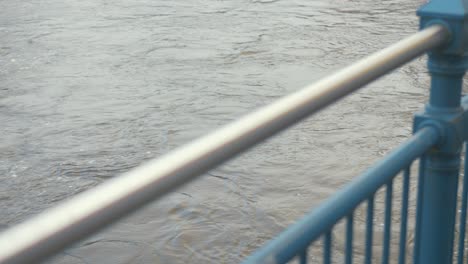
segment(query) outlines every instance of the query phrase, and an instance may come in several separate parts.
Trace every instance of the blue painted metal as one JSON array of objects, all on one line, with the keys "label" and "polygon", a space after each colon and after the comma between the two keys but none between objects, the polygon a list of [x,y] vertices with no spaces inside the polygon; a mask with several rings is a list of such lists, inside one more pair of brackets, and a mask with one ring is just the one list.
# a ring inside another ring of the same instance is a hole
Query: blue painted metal
[{"label": "blue painted metal", "polygon": [[413,255],[413,263],[419,263],[420,242],[421,224],[422,210],[424,201],[422,197],[423,197],[423,190],[422,186],[424,185],[425,175],[426,158],[425,154],[420,158],[419,165],[418,185],[417,194],[416,217],[415,222],[415,229]]},{"label": "blue painted metal", "polygon": [[[323,249],[324,254],[323,259],[324,264],[331,264],[331,260],[332,242],[332,235],[331,231],[327,231],[324,237],[324,251]],[[256,262],[259,263],[261,262]]]},{"label": "blue painted metal", "polygon": [[366,225],[365,256],[365,264],[371,264],[372,262],[372,255],[373,235],[373,224],[374,204],[374,193],[367,201],[367,212]]},{"label": "blue painted metal", "polygon": [[405,169],[403,176],[402,193],[401,217],[400,222],[400,229],[399,252],[399,257],[398,264],[405,264],[406,260],[406,253],[407,231],[407,227],[408,205],[409,195],[410,181],[410,166]]},{"label": "blue painted metal", "polygon": [[353,213],[349,215],[348,216],[346,220],[346,242],[345,259],[345,263],[348,264],[352,264],[353,254]]},{"label": "blue painted metal", "polygon": [[452,155],[440,155],[437,153],[429,153],[426,170],[426,176],[423,187],[423,198],[420,233],[419,263],[432,264],[436,264],[451,263],[452,255],[452,248],[454,236],[454,229],[456,208],[457,188],[459,168],[459,153]]},{"label": "blue painted metal", "polygon": [[424,28],[434,23],[447,25],[451,32],[452,38],[449,44],[442,50],[445,55],[465,55],[468,49],[468,42],[466,17],[468,13],[468,1],[464,0],[432,0],[419,9],[417,13],[421,18],[421,28]]},{"label": "blue painted metal", "polygon": [[307,264],[307,248],[305,248],[301,254],[299,256],[299,260],[300,264]]},{"label": "blue painted metal", "polygon": [[329,199],[298,222],[293,225],[263,248],[247,259],[245,263],[284,263],[295,257],[300,251],[322,235],[325,230],[330,230],[340,219],[349,214],[362,202],[373,196],[377,189],[388,183],[402,170],[409,166],[413,160],[419,157],[441,140],[438,130],[432,127],[425,127],[418,131],[408,140],[382,160]]},{"label": "blue painted metal", "polygon": [[391,228],[392,203],[393,185],[393,181],[390,181],[387,185],[386,191],[385,204],[385,211],[384,230],[383,247],[382,264],[389,264],[390,250]]},{"label": "blue painted metal", "polygon": [[434,51],[429,54],[428,68],[431,75],[431,83],[430,100],[424,112],[416,116],[414,126],[416,131],[421,127],[429,126],[438,127],[443,137],[436,147],[427,152],[427,161],[423,169],[424,179],[421,185],[420,207],[418,211],[418,231],[415,264],[439,264],[452,263],[454,234],[460,161],[460,155],[463,141],[466,140],[466,106],[461,105],[462,78],[465,73],[467,60],[465,56],[468,46],[468,22],[466,18],[468,14],[468,1],[456,0],[433,0],[418,11],[418,15],[421,16],[421,29],[434,23],[443,23],[451,30],[451,40],[445,47]]},{"label": "blue painted metal", "polygon": [[[442,25],[450,31],[451,39],[445,46],[433,51],[429,55],[428,69],[431,75],[431,89],[429,101],[423,112],[415,115],[414,126],[414,136],[411,140],[327,201],[296,224],[291,227],[246,261],[246,263],[261,263],[265,262],[286,263],[325,232],[324,253],[324,263],[330,263],[331,231],[337,221],[347,216],[345,263],[352,263],[353,210],[363,201],[368,200],[366,230],[365,263],[371,264],[372,256],[374,195],[379,188],[386,185],[384,237],[383,241],[382,264],[389,264],[390,248],[393,178],[404,168],[402,198],[399,255],[399,263],[404,264],[406,260],[406,252],[410,165],[415,159],[421,157],[420,163],[415,238],[413,257],[416,264],[440,264],[451,263],[453,252],[453,246],[461,147],[463,142],[468,139],[468,97],[461,100],[462,78],[467,67],[468,25],[468,0],[433,0],[417,11],[421,21],[421,29],[436,24]],[[461,218],[461,230],[465,232],[467,187],[465,186]],[[463,261],[464,233],[459,239],[459,264]],[[418,151],[408,156],[410,149],[425,143],[430,143]],[[420,131],[431,132],[432,136],[421,136]]]},{"label": "blue painted metal", "polygon": [[459,228],[458,254],[458,264],[463,264],[464,255],[465,249],[465,241],[466,223],[466,219],[468,195],[468,176],[467,178],[468,172],[468,152],[466,152],[468,148],[468,144],[465,144],[465,160],[464,175],[462,191],[462,200],[460,217]]}]

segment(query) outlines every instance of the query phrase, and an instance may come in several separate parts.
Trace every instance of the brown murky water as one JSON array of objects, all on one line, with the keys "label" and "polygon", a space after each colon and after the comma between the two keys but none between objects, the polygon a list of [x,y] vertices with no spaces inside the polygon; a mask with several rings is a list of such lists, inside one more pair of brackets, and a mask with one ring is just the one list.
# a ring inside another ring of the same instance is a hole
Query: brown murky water
[{"label": "brown murky water", "polygon": [[[189,1],[147,0],[86,0],[82,1],[27,0],[0,2],[0,121],[2,125],[0,132],[0,226],[5,229],[75,194],[98,184],[147,160],[158,156],[213,129],[295,90],[374,51],[378,50],[416,31],[417,19],[414,13],[420,2],[397,0],[378,1],[310,0],[277,1],[249,0],[230,1],[200,0]],[[51,262],[58,263],[237,263],[289,224],[307,212],[410,135],[412,115],[426,101],[428,82],[424,62],[421,58],[267,142],[103,232],[69,249]],[[378,210],[377,222],[383,218]]]}]

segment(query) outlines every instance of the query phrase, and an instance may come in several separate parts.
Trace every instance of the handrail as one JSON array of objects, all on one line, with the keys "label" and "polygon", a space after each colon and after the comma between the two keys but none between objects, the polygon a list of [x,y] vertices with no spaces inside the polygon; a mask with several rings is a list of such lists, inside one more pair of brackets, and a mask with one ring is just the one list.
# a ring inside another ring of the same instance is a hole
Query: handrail
[{"label": "handrail", "polygon": [[439,132],[436,128],[428,126],[417,132],[409,139],[361,175],[301,219],[279,235],[246,260],[243,264],[258,263],[285,263],[293,258],[297,254],[296,250],[305,248],[313,241],[323,234],[323,230],[328,230],[336,224],[343,216],[351,213],[359,204],[373,195],[375,191],[392,180],[394,176],[407,167],[415,160],[440,141],[440,136]]},{"label": "handrail", "polygon": [[0,235],[0,263],[37,262],[63,249],[69,245],[106,226],[151,201],[169,192],[269,137],[325,107],[396,68],[428,51],[443,45],[449,39],[449,32],[444,26],[434,25],[407,38],[301,90],[259,110],[185,146],[179,148],[160,158],[151,161],[120,176],[82,193],[35,217],[9,229]]}]

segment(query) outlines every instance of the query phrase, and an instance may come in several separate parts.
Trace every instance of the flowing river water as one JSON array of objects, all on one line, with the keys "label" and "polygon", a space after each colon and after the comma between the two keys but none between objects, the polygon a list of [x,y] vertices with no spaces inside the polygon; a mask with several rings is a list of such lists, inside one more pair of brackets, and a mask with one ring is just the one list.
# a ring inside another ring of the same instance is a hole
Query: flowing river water
[{"label": "flowing river water", "polygon": [[[159,0],[87,0],[79,1],[35,0],[13,1],[0,1],[0,211],[0,228],[4,229],[55,205],[61,201],[185,143],[336,70],[415,32],[418,23],[415,11],[422,1],[392,0],[290,0],[203,0],[181,1]],[[321,202],[410,135],[413,113],[422,107],[427,98],[429,81],[425,67],[425,58],[420,58],[215,170],[100,233],[71,247],[49,262],[56,263],[238,263],[257,248]],[[377,208],[375,250],[379,251],[383,210]],[[337,257],[342,250],[342,228],[334,231]],[[357,230],[361,229],[365,215],[357,210]],[[356,259],[362,252],[362,243],[356,243]]]}]

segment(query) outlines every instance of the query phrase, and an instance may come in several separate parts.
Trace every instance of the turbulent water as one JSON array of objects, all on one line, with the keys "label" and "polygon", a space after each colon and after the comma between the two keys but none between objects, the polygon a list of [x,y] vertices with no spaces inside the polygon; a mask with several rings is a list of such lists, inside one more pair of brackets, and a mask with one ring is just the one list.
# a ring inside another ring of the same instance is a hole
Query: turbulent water
[{"label": "turbulent water", "polygon": [[[218,127],[398,40],[418,30],[414,13],[421,1],[281,0],[195,0],[191,1],[147,0],[89,0],[77,1],[35,0],[13,1],[0,1],[0,211],[0,227],[4,229],[38,213],[77,193],[92,187],[151,158],[157,157]],[[320,113],[147,207],[103,232],[70,248],[50,262],[57,263],[237,263],[350,180],[410,135],[412,116],[426,101],[429,81],[425,69],[424,58],[420,58]],[[375,251],[380,248],[379,231],[383,216],[377,209]],[[337,256],[342,248],[342,229],[334,231]],[[357,211],[358,232],[364,214]],[[357,244],[356,259],[362,252],[362,245]]]}]

